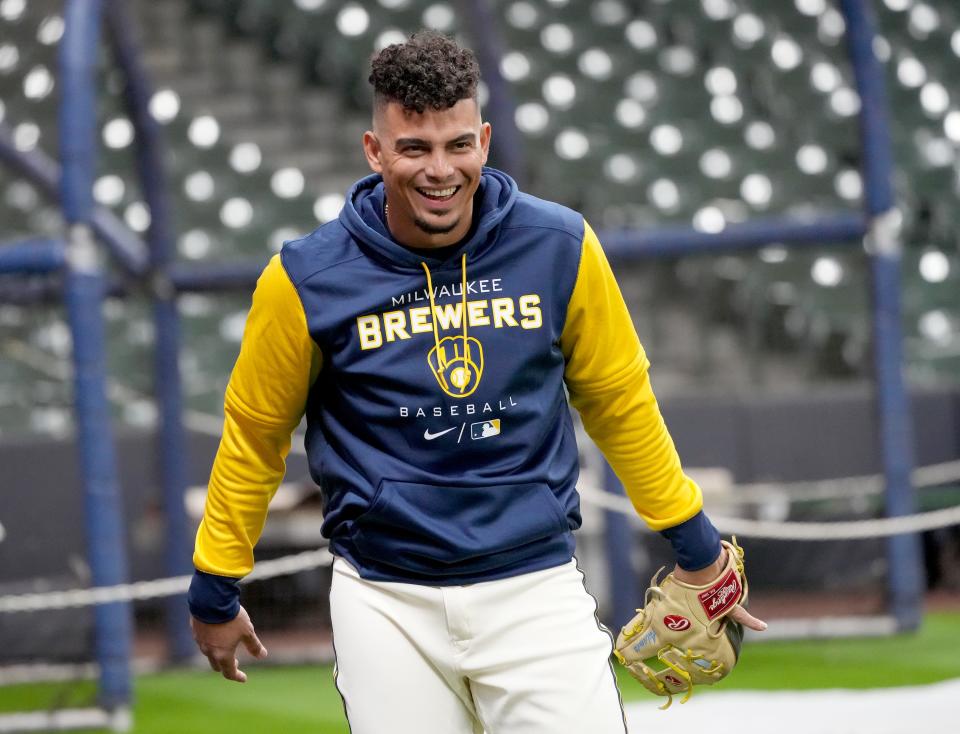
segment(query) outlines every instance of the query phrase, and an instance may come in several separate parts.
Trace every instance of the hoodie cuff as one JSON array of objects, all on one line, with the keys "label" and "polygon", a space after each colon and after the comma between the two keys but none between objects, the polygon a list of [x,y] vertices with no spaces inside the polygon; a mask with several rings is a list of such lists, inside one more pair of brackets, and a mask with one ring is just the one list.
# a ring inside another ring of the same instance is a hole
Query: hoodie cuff
[{"label": "hoodie cuff", "polygon": [[660,534],[670,541],[676,555],[678,565],[683,569],[689,571],[696,571],[707,567],[719,557],[721,550],[719,533],[705,514],[701,510],[695,516],[676,526],[660,531]]},{"label": "hoodie cuff", "polygon": [[213,624],[225,623],[235,618],[240,611],[239,590],[239,579],[215,575],[197,570],[192,578],[187,597],[189,609],[192,616],[204,623]]}]

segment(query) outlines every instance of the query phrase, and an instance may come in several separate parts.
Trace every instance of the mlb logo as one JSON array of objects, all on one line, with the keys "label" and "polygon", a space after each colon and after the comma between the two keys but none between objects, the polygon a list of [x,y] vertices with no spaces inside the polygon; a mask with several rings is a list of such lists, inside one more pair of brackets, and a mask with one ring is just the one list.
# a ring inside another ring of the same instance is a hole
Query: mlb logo
[{"label": "mlb logo", "polygon": [[471,439],[476,440],[483,439],[499,435],[501,431],[501,423],[500,419],[491,419],[491,420],[472,423],[470,427],[471,429]]}]

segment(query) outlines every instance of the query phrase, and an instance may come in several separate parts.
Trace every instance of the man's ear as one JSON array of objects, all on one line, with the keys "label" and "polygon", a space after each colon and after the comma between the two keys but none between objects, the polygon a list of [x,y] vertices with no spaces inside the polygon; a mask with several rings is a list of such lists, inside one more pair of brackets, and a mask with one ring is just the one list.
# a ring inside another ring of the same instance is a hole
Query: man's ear
[{"label": "man's ear", "polygon": [[482,160],[483,164],[486,164],[489,154],[489,149],[492,133],[492,127],[489,122],[485,122],[481,125],[480,138],[480,146],[482,153]]},{"label": "man's ear", "polygon": [[372,171],[376,173],[382,173],[382,164],[380,159],[381,153],[381,147],[380,142],[373,132],[368,130],[363,134],[363,144],[364,154],[369,165]]}]

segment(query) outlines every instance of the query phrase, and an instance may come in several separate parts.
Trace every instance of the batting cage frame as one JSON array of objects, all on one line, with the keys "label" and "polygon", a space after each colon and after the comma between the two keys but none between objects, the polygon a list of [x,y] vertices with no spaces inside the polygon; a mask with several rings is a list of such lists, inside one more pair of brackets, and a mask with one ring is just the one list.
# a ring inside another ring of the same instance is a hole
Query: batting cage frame
[{"label": "batting cage frame", "polygon": [[[600,236],[611,261],[623,263],[659,257],[759,249],[776,243],[792,247],[815,246],[829,241],[864,247],[870,263],[874,377],[879,434],[878,441],[883,464],[885,510],[888,517],[911,515],[917,507],[910,475],[913,468],[912,430],[909,398],[903,374],[902,315],[900,288],[903,250],[892,183],[893,159],[887,95],[882,69],[875,52],[876,22],[870,0],[840,0],[839,5],[846,24],[846,46],[861,104],[858,116],[864,192],[862,212],[837,212],[807,220],[784,218],[756,219],[745,223],[728,225],[721,233],[706,233],[681,227],[637,232],[602,232]],[[888,602],[896,631],[916,630],[922,619],[923,574],[920,538],[915,534],[891,535],[886,542]],[[637,575],[630,570],[629,554],[613,552],[616,545],[631,542],[627,519],[620,513],[607,513],[609,559],[616,567],[611,578],[634,580],[632,588],[625,584],[613,588],[614,607],[620,618],[628,618],[642,591]],[[612,470],[606,473],[606,489],[615,495],[624,493]]]},{"label": "batting cage frame", "polygon": [[[125,289],[108,282],[102,260],[106,252],[130,279],[143,284],[153,300],[156,396],[160,419],[158,438],[166,523],[166,570],[171,577],[190,573],[188,526],[185,510],[183,395],[178,361],[180,338],[177,295],[190,291],[250,290],[263,262],[183,269],[174,262],[174,239],[166,194],[164,150],[155,121],[147,109],[152,90],[135,45],[125,32],[125,8],[121,0],[65,0],[65,30],[59,59],[62,96],[60,110],[60,164],[37,152],[18,151],[5,127],[0,126],[0,160],[60,204],[67,225],[63,240],[30,240],[0,249],[0,273],[64,274],[61,296],[73,336],[74,399],[85,502],[86,529],[93,587],[119,586],[128,580],[117,464],[106,393],[105,334],[102,307],[106,292]],[[891,179],[893,170],[887,97],[881,67],[874,51],[875,21],[870,0],[839,0],[847,31],[846,45],[861,103],[859,118],[864,187],[863,210],[826,214],[813,219],[771,218],[730,225],[717,234],[684,228],[599,232],[609,258],[615,264],[662,257],[757,249],[776,243],[797,247],[839,242],[866,247],[872,275],[872,322],[879,443],[883,464],[886,514],[890,517],[911,515],[915,508],[910,407],[903,375],[900,287],[902,249]],[[96,161],[96,68],[102,30],[106,30],[115,61],[126,77],[124,102],[136,130],[137,173],[152,220],[144,242],[92,199]],[[95,644],[98,673],[98,709],[33,722],[33,729],[107,727],[122,730],[130,727],[132,616],[129,600],[98,604],[95,613]],[[464,0],[460,6],[472,21],[473,40],[492,91],[490,115],[505,135],[500,142],[507,157],[522,155],[522,145],[514,133],[512,101],[497,67],[499,43],[494,12],[488,0]],[[919,535],[911,531],[887,537],[889,607],[897,630],[915,630],[922,618],[922,571]],[[621,512],[607,511],[605,541],[611,566],[613,613],[622,620],[630,617],[641,594],[640,580],[624,548],[637,541],[628,519]],[[167,599],[169,648],[174,659],[183,659],[192,654],[181,592]],[[624,494],[612,471],[606,471],[606,492]],[[20,728],[3,731],[30,730],[30,720],[22,718]]]}]

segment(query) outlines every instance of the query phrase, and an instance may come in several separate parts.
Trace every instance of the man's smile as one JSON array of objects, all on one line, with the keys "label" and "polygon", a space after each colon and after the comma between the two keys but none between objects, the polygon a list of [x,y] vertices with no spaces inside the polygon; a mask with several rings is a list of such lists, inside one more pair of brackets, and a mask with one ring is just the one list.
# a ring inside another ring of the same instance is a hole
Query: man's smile
[{"label": "man's smile", "polygon": [[454,186],[443,188],[436,188],[416,187],[416,191],[429,200],[436,202],[443,202],[448,201],[460,190],[461,186]]}]

